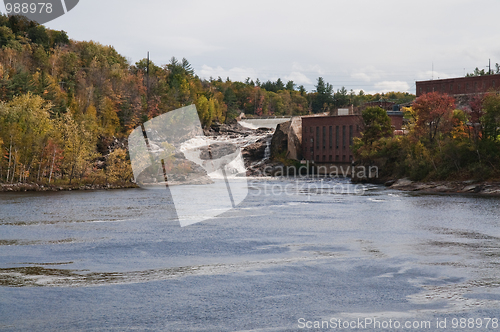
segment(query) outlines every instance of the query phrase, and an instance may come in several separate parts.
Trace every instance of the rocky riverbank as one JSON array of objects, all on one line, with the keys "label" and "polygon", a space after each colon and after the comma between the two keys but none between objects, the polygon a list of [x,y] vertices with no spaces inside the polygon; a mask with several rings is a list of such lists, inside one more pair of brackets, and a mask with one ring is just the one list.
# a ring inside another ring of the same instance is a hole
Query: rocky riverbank
[{"label": "rocky riverbank", "polygon": [[500,196],[500,182],[477,181],[473,180],[461,181],[446,181],[424,182],[414,182],[407,178],[403,178],[395,181],[389,181],[385,183],[386,186],[397,190],[427,193],[473,193],[483,195]]},{"label": "rocky riverbank", "polygon": [[81,185],[47,185],[32,183],[14,183],[12,184],[0,184],[0,192],[19,192],[36,191],[40,192],[45,191],[62,191],[85,190],[107,190],[114,189],[135,188],[139,187],[133,183],[127,183],[122,185],[112,184],[97,185],[93,184]]},{"label": "rocky riverbank", "polygon": [[[262,176],[271,175],[272,171],[277,164],[270,159],[271,140],[273,136],[274,130],[266,128],[252,129],[244,127],[236,122],[229,124],[214,124],[208,129],[204,130],[204,134],[214,141],[211,147],[211,151],[214,158],[219,158],[223,155],[233,153],[236,147],[241,148],[242,154],[247,171],[246,176]],[[24,183],[0,184],[0,192],[54,191],[93,190],[106,190],[111,189],[134,188],[139,187],[134,183],[128,182],[123,184],[87,184],[83,185],[75,184],[70,185],[66,184],[52,184]],[[206,171],[187,174],[192,175],[193,179],[185,178],[178,178],[174,174],[169,181],[169,185],[186,184],[198,184],[209,183],[210,179],[206,175]],[[176,163],[188,163],[183,153],[177,151]],[[128,149],[128,145],[124,143],[119,147]],[[151,144],[156,150],[155,140],[151,140]],[[193,170],[197,170],[198,165],[191,165]],[[205,176],[199,176],[202,172]],[[113,151],[112,147],[107,150]],[[203,160],[203,151],[201,151]]]}]

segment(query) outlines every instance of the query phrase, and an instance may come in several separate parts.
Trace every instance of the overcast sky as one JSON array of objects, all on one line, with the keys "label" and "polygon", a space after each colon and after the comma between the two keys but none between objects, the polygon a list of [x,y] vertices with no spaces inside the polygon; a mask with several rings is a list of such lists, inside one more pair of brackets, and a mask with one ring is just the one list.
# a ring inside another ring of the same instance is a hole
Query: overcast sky
[{"label": "overcast sky", "polygon": [[188,59],[200,77],[228,77],[232,80],[243,80],[247,77],[263,81],[280,79],[304,85],[308,91],[313,90],[318,77],[322,76],[337,89],[343,86],[350,90],[370,92],[401,91],[415,92],[415,80],[422,80],[462,76],[476,67],[485,68],[490,58],[493,65],[500,60],[500,27],[499,22],[500,0],[422,0],[416,1],[392,0],[356,0],[304,1],[288,0],[218,1],[202,0],[196,1],[140,0],[80,0],[79,4],[67,14],[45,25],[51,28],[68,32],[69,37],[76,40],[93,40],[113,47],[133,63],[145,57],[149,50],[156,65],[165,65],[172,56]]}]

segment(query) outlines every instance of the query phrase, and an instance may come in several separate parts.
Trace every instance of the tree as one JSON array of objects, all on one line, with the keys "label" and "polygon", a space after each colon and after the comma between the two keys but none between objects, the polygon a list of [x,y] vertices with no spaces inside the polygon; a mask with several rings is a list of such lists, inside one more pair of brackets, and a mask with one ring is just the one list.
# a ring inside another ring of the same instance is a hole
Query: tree
[{"label": "tree", "polygon": [[328,83],[326,83],[322,77],[319,77],[316,87],[316,94],[313,100],[312,105],[312,109],[313,113],[318,113],[322,111],[328,111],[334,106],[333,86]]},{"label": "tree", "polygon": [[69,174],[69,184],[78,173],[82,177],[87,169],[91,166],[91,162],[96,156],[95,150],[96,148],[96,134],[88,129],[84,121],[77,121],[69,111],[59,119],[58,127],[62,140],[64,143],[64,158],[62,166],[62,170],[67,174]]},{"label": "tree", "polygon": [[285,85],[284,84],[280,78],[278,78],[275,84],[276,85],[276,89],[277,91],[275,92],[278,92],[285,89]]},{"label": "tree", "polygon": [[302,85],[301,84],[298,88],[298,90],[302,96],[304,96],[306,92],[306,90],[304,86]]},{"label": "tree", "polygon": [[500,140],[499,136],[500,132],[499,128],[500,126],[500,95],[491,93],[485,95],[483,101],[483,108],[484,114],[481,119],[484,125],[483,138],[495,141]]},{"label": "tree", "polygon": [[344,107],[349,105],[349,99],[348,92],[345,87],[342,87],[339,91],[339,88],[335,94],[334,93],[335,102],[337,107]]},{"label": "tree", "polygon": [[453,110],[455,109],[455,102],[454,98],[448,95],[437,92],[431,92],[418,97],[413,104],[412,108],[415,113],[416,123],[415,128],[423,134],[428,134],[429,142],[433,143],[438,134],[449,132],[451,129],[451,118],[453,114]]},{"label": "tree", "polygon": [[130,160],[128,160],[127,153],[124,149],[118,148],[109,154],[107,158],[106,175],[109,182],[114,183],[118,183],[122,184],[129,181],[133,176]]},{"label": "tree", "polygon": [[41,97],[28,94],[16,97],[11,102],[0,105],[0,137],[8,149],[8,171],[7,180],[14,181],[14,176],[18,175],[19,182],[23,182],[30,177],[31,172],[39,162],[50,133],[51,129],[50,115],[49,111],[50,107]]},{"label": "tree", "polygon": [[211,123],[212,123],[213,109],[213,102],[211,106],[209,102],[207,99],[204,95],[201,95],[198,99],[196,103],[197,110],[202,124],[205,127],[210,127]]},{"label": "tree", "polygon": [[237,99],[234,90],[230,87],[225,90],[224,95],[224,102],[226,103],[227,107],[227,113],[226,120],[231,120],[237,117],[238,116],[237,111]]},{"label": "tree", "polygon": [[473,139],[477,143],[482,134],[483,130],[482,118],[484,114],[483,109],[483,95],[474,95],[470,97],[469,103],[469,107],[466,111],[469,120],[467,124],[469,128],[469,132]]},{"label": "tree", "polygon": [[28,29],[28,36],[32,41],[34,43],[38,44],[42,46],[46,49],[48,49],[50,45],[50,38],[44,26],[41,25]]},{"label": "tree", "polygon": [[362,111],[363,128],[362,137],[362,142],[369,145],[383,137],[387,137],[391,136],[393,131],[391,125],[391,121],[385,110],[379,107],[368,107]]}]

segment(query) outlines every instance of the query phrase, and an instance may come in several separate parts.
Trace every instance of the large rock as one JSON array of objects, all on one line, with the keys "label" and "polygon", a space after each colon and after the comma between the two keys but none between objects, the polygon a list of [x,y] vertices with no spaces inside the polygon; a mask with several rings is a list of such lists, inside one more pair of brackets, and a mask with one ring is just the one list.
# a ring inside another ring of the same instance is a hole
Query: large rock
[{"label": "large rock", "polygon": [[205,129],[204,132],[206,136],[232,135],[239,135],[246,136],[251,134],[255,132],[254,130],[241,126],[237,121],[233,121],[227,124],[213,123],[209,129]]},{"label": "large rock", "polygon": [[393,188],[401,188],[410,186],[413,182],[408,178],[403,178],[398,180],[390,187]]},{"label": "large rock", "polygon": [[276,129],[271,142],[271,158],[275,158],[279,155],[284,154],[284,157],[288,159],[300,160],[302,156],[301,141],[302,136],[301,133],[301,121],[300,117],[294,117],[289,121],[279,124]]},{"label": "large rock", "polygon": [[200,150],[200,159],[205,160],[210,160],[219,159],[226,156],[230,155],[236,152],[237,148],[234,144],[226,143],[220,142],[222,143],[213,143],[208,146],[202,147],[198,150]]},{"label": "large rock", "polygon": [[242,151],[242,155],[245,161],[245,165],[250,164],[253,162],[257,162],[262,161],[265,157],[267,147],[270,142],[272,135],[267,136],[256,141],[256,142],[244,147]]}]

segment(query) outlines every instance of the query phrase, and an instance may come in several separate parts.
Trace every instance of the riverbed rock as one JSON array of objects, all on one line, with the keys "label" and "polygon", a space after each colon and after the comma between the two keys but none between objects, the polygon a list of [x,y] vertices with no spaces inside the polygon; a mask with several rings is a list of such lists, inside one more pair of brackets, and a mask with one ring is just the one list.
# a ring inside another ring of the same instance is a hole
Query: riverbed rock
[{"label": "riverbed rock", "polygon": [[287,159],[300,160],[302,156],[301,133],[301,121],[297,120],[301,118],[296,117],[297,119],[293,118],[289,121],[278,124],[273,136],[271,143],[271,158],[273,159],[279,156],[283,157]]},{"label": "riverbed rock", "polygon": [[413,182],[408,178],[403,178],[398,180],[390,187],[397,189],[406,187],[410,186]]},{"label": "riverbed rock", "polygon": [[481,191],[481,186],[477,184],[471,184],[473,185],[468,185],[464,187],[461,191],[462,192],[477,192]]},{"label": "riverbed rock", "polygon": [[389,180],[385,182],[384,181],[384,186],[389,187],[396,183],[397,180],[392,179],[394,180]]},{"label": "riverbed rock", "polygon": [[241,126],[237,121],[233,121],[227,124],[213,123],[210,128],[204,130],[205,136],[210,136],[231,135],[236,135],[247,136],[254,133],[255,130]]},{"label": "riverbed rock", "polygon": [[200,150],[200,158],[203,160],[210,160],[217,159],[233,154],[237,148],[234,144],[220,142],[222,143],[213,143],[208,146],[202,147],[198,150]]},{"label": "riverbed rock", "polygon": [[493,196],[500,196],[500,183],[496,182],[482,182],[478,184],[476,180],[456,181],[448,181],[426,182],[414,182],[406,178],[397,181],[390,187],[399,190],[420,192],[425,193],[472,193]]},{"label": "riverbed rock", "polygon": [[256,162],[262,161],[265,157],[266,148],[269,146],[270,147],[272,135],[268,135],[260,139],[256,141],[256,142],[244,147],[242,151],[242,155],[244,159],[246,164],[250,165],[251,163]]}]

